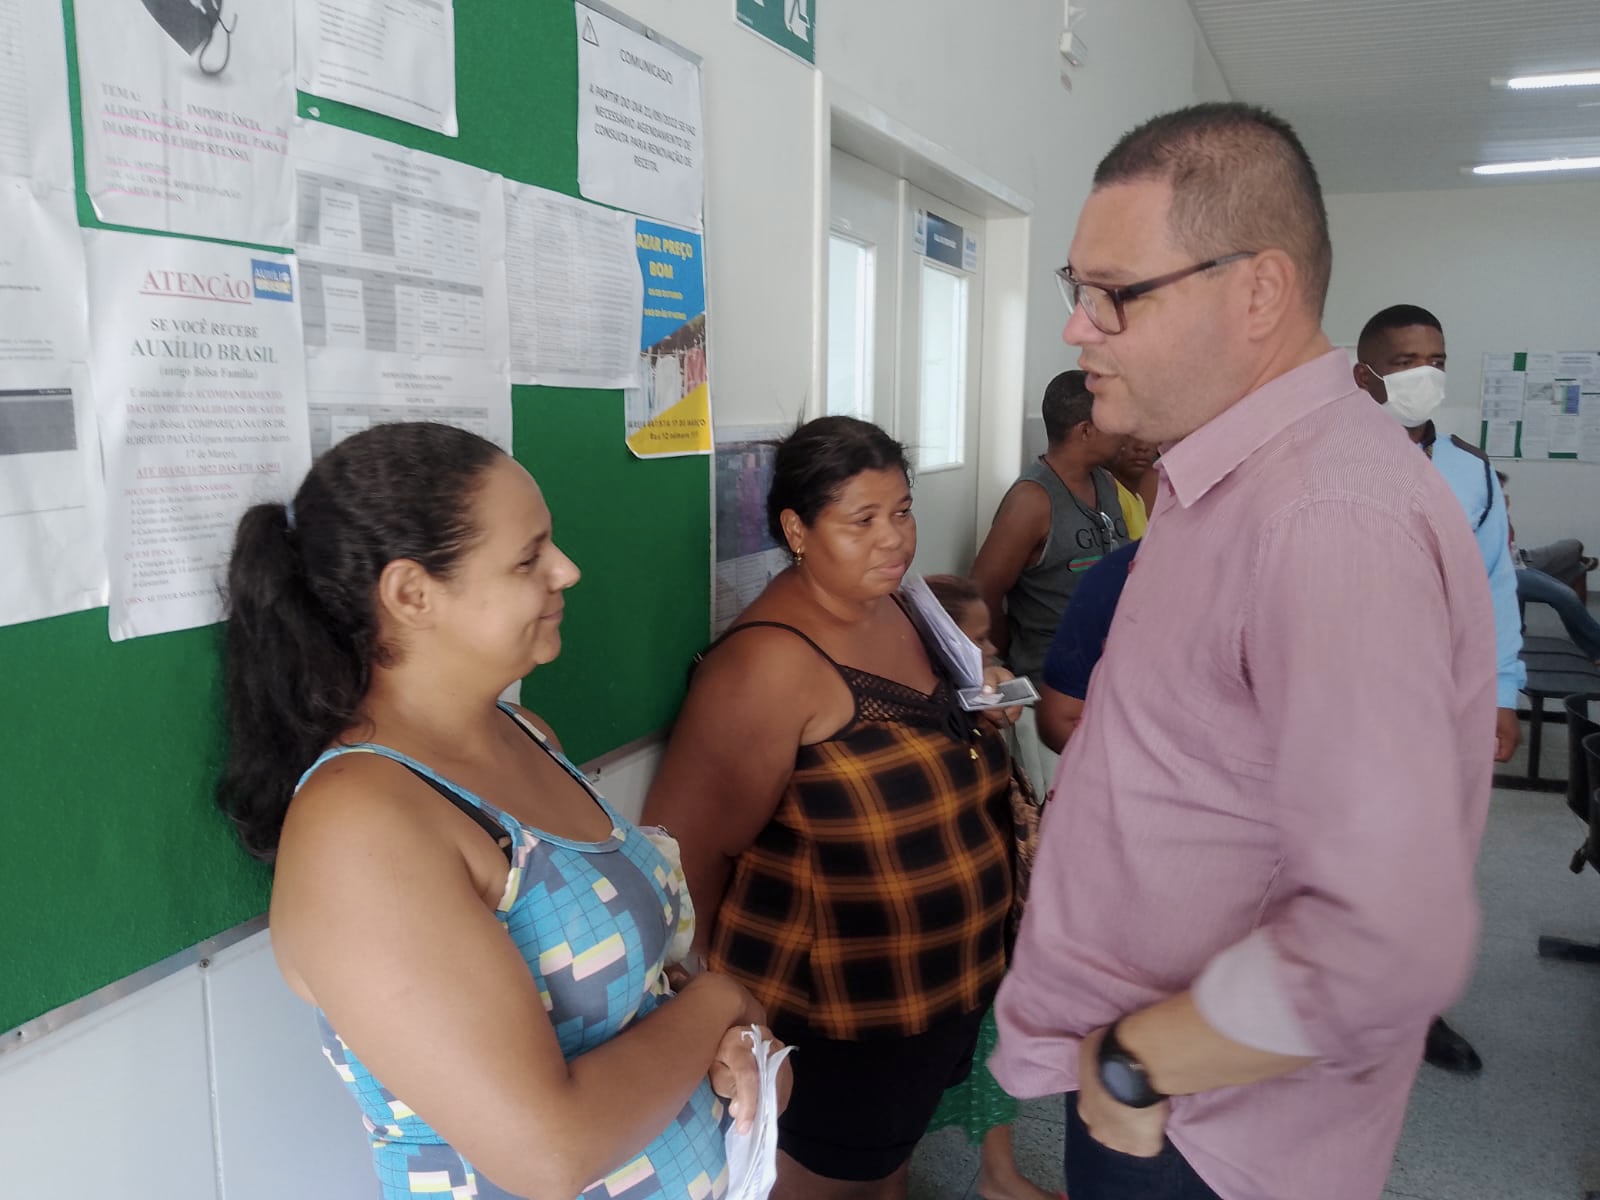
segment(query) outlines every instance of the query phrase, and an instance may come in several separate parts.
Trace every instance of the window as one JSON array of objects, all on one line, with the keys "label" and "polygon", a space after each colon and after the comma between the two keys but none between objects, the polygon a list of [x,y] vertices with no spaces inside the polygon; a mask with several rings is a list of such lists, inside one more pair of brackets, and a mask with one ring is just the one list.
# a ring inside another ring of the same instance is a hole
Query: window
[{"label": "window", "polygon": [[845,415],[873,420],[873,337],[875,277],[875,253],[872,247],[835,234],[830,236],[829,267],[827,412],[831,415]]},{"label": "window", "polygon": [[925,259],[921,266],[922,291],[920,349],[920,426],[916,450],[920,468],[958,467],[964,463],[964,436],[966,420],[968,278]]}]

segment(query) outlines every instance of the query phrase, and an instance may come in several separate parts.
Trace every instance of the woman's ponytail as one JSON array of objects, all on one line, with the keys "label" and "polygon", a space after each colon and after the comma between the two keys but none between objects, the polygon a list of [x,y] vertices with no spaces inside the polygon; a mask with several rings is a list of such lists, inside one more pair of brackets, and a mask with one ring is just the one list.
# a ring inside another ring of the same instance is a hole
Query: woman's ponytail
[{"label": "woman's ponytail", "polygon": [[376,661],[382,661],[375,596],[382,569],[396,559],[413,559],[437,577],[448,577],[476,535],[471,507],[483,472],[502,452],[475,434],[441,424],[420,422],[375,427],[346,440],[319,458],[290,504],[260,504],[249,509],[240,521],[227,577],[228,620],[225,629],[225,680],[228,753],[216,800],[234,823],[247,850],[267,862],[274,858],[285,815],[300,775],[358,718]]},{"label": "woman's ponytail", "polygon": [[252,507],[241,520],[228,575],[229,618],[226,627],[226,686],[229,757],[218,791],[218,803],[233,820],[249,853],[270,862],[298,774],[351,722],[365,692],[369,666],[360,650],[332,634],[327,617],[308,586],[284,505],[264,504]]}]

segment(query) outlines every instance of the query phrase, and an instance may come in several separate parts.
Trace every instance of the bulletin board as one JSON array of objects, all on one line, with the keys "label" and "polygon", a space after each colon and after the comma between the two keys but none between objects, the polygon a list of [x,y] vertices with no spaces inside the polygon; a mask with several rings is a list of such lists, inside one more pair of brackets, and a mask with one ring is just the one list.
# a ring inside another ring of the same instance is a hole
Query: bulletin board
[{"label": "bulletin board", "polygon": [[1569,461],[1600,462],[1600,351],[1515,351],[1484,354],[1480,382],[1480,446],[1489,457],[1538,461]]},{"label": "bulletin board", "polygon": [[[0,804],[0,1030],[9,1029],[264,912],[271,873],[244,855],[211,797],[222,754],[219,626],[110,643],[104,608],[0,629],[0,755],[6,782]],[[562,657],[526,682],[523,701],[551,722],[574,760],[588,760],[667,726],[682,701],[689,659],[706,642],[710,601],[710,466],[705,457],[639,461],[624,446],[621,392],[518,387],[513,390],[514,454],[540,482],[554,514],[556,540],[584,572],[567,602]],[[474,0],[455,4],[459,137],[454,138],[302,93],[298,111],[318,119],[567,194],[577,195],[576,34],[571,3]],[[64,1],[80,225],[99,226],[85,191],[72,1]]]}]

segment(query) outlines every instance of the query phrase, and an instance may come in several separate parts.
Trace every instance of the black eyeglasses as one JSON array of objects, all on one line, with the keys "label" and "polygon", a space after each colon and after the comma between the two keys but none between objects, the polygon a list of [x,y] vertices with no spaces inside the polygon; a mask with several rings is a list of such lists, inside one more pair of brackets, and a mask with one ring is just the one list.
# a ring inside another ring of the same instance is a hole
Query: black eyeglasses
[{"label": "black eyeglasses", "polygon": [[1070,314],[1081,306],[1095,328],[1108,335],[1118,334],[1126,328],[1125,306],[1128,302],[1195,274],[1255,256],[1259,252],[1241,251],[1215,258],[1147,280],[1120,287],[1114,287],[1086,282],[1076,278],[1069,263],[1055,272],[1057,283]]}]

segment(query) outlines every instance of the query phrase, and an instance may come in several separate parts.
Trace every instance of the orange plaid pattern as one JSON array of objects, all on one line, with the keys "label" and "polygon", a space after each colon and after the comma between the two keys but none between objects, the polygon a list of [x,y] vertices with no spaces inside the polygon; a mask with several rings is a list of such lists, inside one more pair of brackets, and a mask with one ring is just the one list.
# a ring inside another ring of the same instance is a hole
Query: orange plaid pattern
[{"label": "orange plaid pattern", "polygon": [[975,725],[954,707],[948,684],[926,697],[885,679],[835,664],[857,697],[859,718],[832,739],[800,749],[793,775],[771,821],[738,860],[718,915],[710,965],[737,978],[766,1006],[770,1018],[803,1022],[823,1036],[846,1040],[921,1033],[942,1021],[988,1005],[1005,970],[1005,929],[1012,898],[1013,836],[1009,753],[1001,734]]}]

